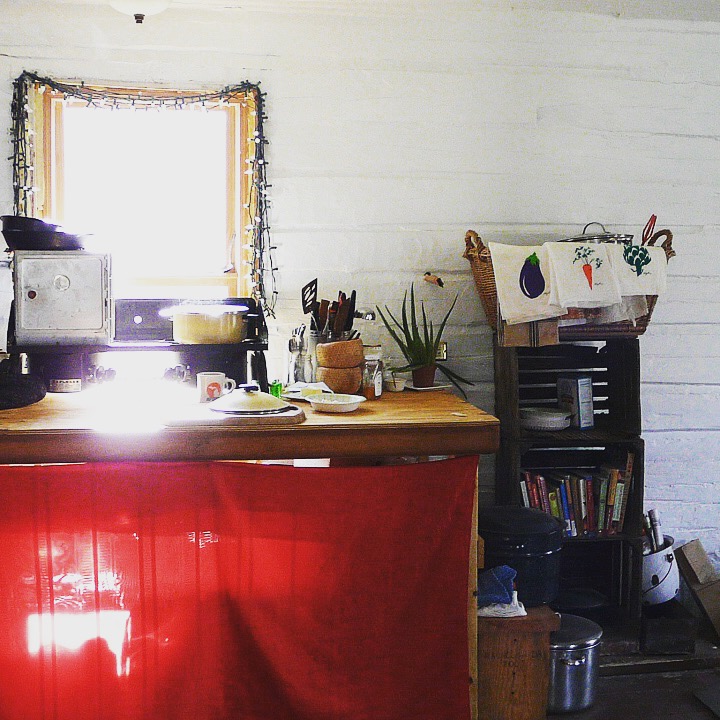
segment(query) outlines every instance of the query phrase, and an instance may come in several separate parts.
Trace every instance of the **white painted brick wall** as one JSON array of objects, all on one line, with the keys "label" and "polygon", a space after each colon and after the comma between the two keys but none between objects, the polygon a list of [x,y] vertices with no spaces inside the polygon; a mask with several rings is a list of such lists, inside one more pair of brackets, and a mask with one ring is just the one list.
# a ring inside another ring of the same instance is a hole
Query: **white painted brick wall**
[{"label": "white painted brick wall", "polygon": [[[299,287],[317,275],[323,296],[357,287],[362,307],[387,302],[395,307],[412,280],[438,314],[457,292],[461,295],[447,335],[452,366],[476,380],[470,399],[491,411],[493,402],[491,339],[462,251],[464,231],[474,227],[485,239],[512,242],[553,239],[576,233],[590,220],[600,220],[613,230],[639,233],[651,212],[674,231],[677,256],[670,264],[670,290],[659,303],[652,326],[642,340],[643,416],[647,445],[646,506],[660,509],[665,530],[679,539],[701,538],[710,552],[720,551],[720,310],[720,65],[720,16],[716,3],[597,0],[589,2],[517,0],[376,1],[324,3],[248,2],[240,10],[169,10],[139,26],[106,6],[0,0],[0,126],[7,158],[11,82],[24,68],[57,77],[212,88],[246,79],[261,82],[267,97],[273,237],[278,247],[280,299],[270,354],[273,374],[282,374],[287,333],[300,320]],[[10,212],[12,201],[10,162],[0,162],[0,212]],[[492,465],[482,461],[483,501],[491,500]],[[428,269],[445,279],[442,291],[420,280]],[[378,327],[367,326],[363,336],[387,340]]]}]

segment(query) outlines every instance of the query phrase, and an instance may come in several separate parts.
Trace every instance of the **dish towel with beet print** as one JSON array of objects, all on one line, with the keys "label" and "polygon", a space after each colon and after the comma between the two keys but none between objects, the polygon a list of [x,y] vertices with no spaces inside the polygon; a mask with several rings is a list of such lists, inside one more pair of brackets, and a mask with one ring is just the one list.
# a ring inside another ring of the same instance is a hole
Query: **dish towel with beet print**
[{"label": "dish towel with beet print", "polygon": [[609,259],[606,245],[598,243],[550,242],[544,245],[547,255],[551,279],[550,286],[550,302],[567,307],[592,308],[613,305],[621,302],[621,295],[618,281]]},{"label": "dish towel with beet print", "polygon": [[520,246],[489,242],[488,245],[492,260],[497,292],[498,302],[502,318],[509,325],[557,317],[565,314],[566,308],[550,302],[550,279],[547,258],[542,246]]}]

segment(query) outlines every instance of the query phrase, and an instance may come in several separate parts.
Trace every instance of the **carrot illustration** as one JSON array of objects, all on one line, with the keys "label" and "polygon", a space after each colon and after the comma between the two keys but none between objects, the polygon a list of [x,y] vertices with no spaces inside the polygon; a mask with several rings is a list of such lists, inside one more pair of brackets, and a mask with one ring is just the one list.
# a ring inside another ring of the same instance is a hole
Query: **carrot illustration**
[{"label": "carrot illustration", "polygon": [[573,264],[578,261],[582,262],[582,269],[587,280],[589,286],[592,291],[593,287],[593,264],[596,269],[601,267],[603,261],[601,258],[595,257],[595,250],[587,245],[580,246],[575,249],[575,259],[573,260]]}]

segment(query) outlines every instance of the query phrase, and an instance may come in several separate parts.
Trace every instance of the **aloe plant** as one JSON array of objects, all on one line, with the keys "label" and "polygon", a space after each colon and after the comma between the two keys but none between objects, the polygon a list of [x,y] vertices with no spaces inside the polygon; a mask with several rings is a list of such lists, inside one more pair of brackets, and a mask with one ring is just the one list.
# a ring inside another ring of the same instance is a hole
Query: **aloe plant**
[{"label": "aloe plant", "polygon": [[[447,321],[458,299],[456,295],[449,309],[436,330],[432,321],[427,318],[424,303],[420,301],[420,314],[416,309],[414,285],[411,284],[408,303],[408,291],[404,295],[399,321],[386,305],[384,313],[380,306],[375,306],[383,323],[400,350],[406,361],[404,366],[392,368],[396,372],[410,371],[435,364],[439,346]],[[465,390],[458,383],[474,384],[442,364],[438,364],[437,368],[466,396]]]}]

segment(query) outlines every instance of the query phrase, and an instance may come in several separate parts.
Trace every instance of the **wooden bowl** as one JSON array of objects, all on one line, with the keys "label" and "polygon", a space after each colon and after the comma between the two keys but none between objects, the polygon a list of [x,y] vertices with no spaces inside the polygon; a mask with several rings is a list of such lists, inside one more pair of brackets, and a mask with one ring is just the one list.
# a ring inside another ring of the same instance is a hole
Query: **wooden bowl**
[{"label": "wooden bowl", "polygon": [[316,376],[318,382],[324,382],[334,393],[354,394],[358,392],[361,386],[362,380],[362,372],[360,367],[342,368],[331,368],[318,366]]},{"label": "wooden bowl", "polygon": [[324,343],[316,345],[316,354],[318,365],[327,368],[354,368],[359,366],[364,362],[363,346],[362,341],[359,337],[353,340]]}]

